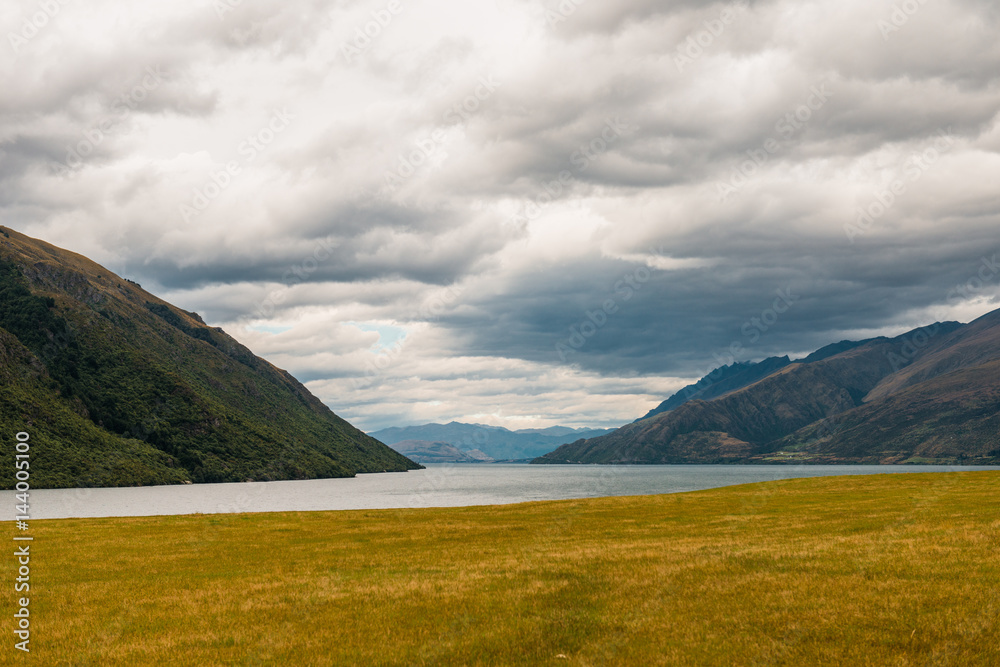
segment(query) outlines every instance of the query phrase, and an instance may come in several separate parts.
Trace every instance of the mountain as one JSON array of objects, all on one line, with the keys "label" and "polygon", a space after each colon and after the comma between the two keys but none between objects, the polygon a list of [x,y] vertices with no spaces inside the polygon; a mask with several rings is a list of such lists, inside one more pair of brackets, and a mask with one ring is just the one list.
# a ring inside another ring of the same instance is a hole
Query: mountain
[{"label": "mountain", "polygon": [[542,429],[519,429],[515,432],[519,434],[534,434],[547,436],[562,437],[569,435],[579,434],[581,432],[591,431],[594,429],[579,429],[562,426],[555,426]]},{"label": "mountain", "polygon": [[[220,329],[207,326],[198,315],[177,308],[84,257],[0,227],[0,424],[7,435],[22,431],[30,434],[30,478],[32,487],[106,486],[297,479],[351,476],[360,472],[402,471],[421,467],[340,419],[288,373],[259,358]],[[0,486],[13,488],[13,449],[0,449]]]},{"label": "mountain", "polygon": [[415,440],[407,440],[390,445],[393,449],[410,459],[419,463],[487,463],[495,460],[479,450],[464,451],[446,443]]},{"label": "mountain", "polygon": [[962,369],[906,389],[885,399],[873,401],[855,410],[813,424],[778,441],[771,449],[781,452],[780,458],[788,460],[807,460],[811,462],[1000,464],[1000,359]]},{"label": "mountain", "polygon": [[792,363],[788,356],[769,358],[757,363],[751,362],[738,362],[715,369],[697,383],[689,385],[676,393],[637,421],[643,420],[671,410],[693,399],[709,400],[749,385]]},{"label": "mountain", "polygon": [[749,462],[860,463],[1000,463],[1000,310],[965,325],[949,322],[922,327],[901,336],[835,344],[781,368],[751,384],[709,400],[687,400],[671,410],[628,425],[608,435],[565,445],[534,461],[538,463],[745,463]]},{"label": "mountain", "polygon": [[[788,356],[768,358],[760,362],[738,362],[715,369],[697,383],[689,385],[676,393],[658,406],[636,421],[640,421],[671,410],[692,399],[709,400],[752,384],[792,363]],[[803,363],[818,361],[853,348],[868,341],[843,341],[823,347],[799,361]]]},{"label": "mountain", "polygon": [[967,325],[947,331],[951,335],[940,337],[941,331],[930,331],[930,336],[925,340],[919,333],[912,335],[898,356],[892,360],[900,369],[886,378],[866,397],[866,401],[885,398],[914,385],[933,379],[954,371],[973,367],[1000,357],[1000,310],[987,314]]},{"label": "mountain", "polygon": [[943,337],[911,337],[893,363],[906,365],[885,378],[866,396],[864,405],[855,410],[814,424],[782,439],[777,445],[794,456],[806,456],[821,461],[847,456],[867,462],[930,462],[942,460],[969,463],[1000,460],[1000,316],[999,309]]},{"label": "mountain", "polygon": [[476,424],[467,424],[453,421],[447,424],[434,423],[403,427],[391,427],[372,432],[371,436],[391,446],[406,440],[446,443],[464,451],[478,449],[494,460],[520,460],[538,457],[565,443],[610,433],[613,429],[592,429],[557,426],[544,429],[526,429],[514,431],[501,427]]}]

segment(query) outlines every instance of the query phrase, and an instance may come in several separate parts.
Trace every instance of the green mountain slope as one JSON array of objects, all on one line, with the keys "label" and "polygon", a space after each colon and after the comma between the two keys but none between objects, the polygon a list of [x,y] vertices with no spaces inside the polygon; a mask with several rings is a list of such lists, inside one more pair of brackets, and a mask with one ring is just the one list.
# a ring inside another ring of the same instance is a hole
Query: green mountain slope
[{"label": "green mountain slope", "polygon": [[27,430],[31,437],[30,481],[33,487],[55,487],[121,485],[143,485],[179,483],[189,478],[189,473],[173,464],[169,456],[147,443],[136,439],[116,436],[98,427],[80,414],[72,404],[61,399],[57,391],[53,389],[53,381],[37,358],[12,335],[0,328],[0,421],[8,444],[0,454],[0,465],[4,466],[3,488],[11,488],[13,437],[17,431]]},{"label": "green mountain slope", "polygon": [[[258,358],[221,330],[208,327],[197,315],[178,309],[83,257],[5,229],[0,240],[0,342],[4,353],[0,402],[3,432],[27,431],[32,437],[32,486],[77,486],[294,479],[348,476],[361,472],[400,471],[420,467],[342,420],[287,373]],[[5,447],[0,458],[0,485],[11,488],[13,467],[10,449]]]}]

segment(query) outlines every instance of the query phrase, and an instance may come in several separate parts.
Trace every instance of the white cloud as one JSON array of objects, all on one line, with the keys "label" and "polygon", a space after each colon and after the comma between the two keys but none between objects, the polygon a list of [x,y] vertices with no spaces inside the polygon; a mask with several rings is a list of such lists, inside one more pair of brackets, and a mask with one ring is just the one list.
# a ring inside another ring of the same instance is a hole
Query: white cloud
[{"label": "white cloud", "polygon": [[[985,289],[956,304],[947,295],[998,245],[1000,153],[1000,10],[986,0],[940,0],[924,4],[886,37],[878,22],[892,17],[893,1],[752,2],[721,30],[715,22],[732,2],[586,2],[552,22],[560,3],[544,0],[403,0],[388,19],[386,1],[235,2],[220,18],[210,3],[155,4],[102,0],[62,5],[58,14],[0,62],[0,207],[6,224],[92,257],[187,309],[198,310],[277,364],[299,374],[336,410],[370,428],[398,422],[462,419],[519,426],[608,425],[629,421],[702,372],[782,287],[799,291],[803,299],[746,354],[751,358],[820,346],[840,336],[923,323],[920,318],[970,318],[995,306],[997,293]],[[853,244],[844,229],[896,179],[907,178],[907,161],[949,126],[955,145],[936,159]],[[620,308],[567,364],[554,346],[608,297]],[[0,27],[19,36],[35,4],[23,1],[3,8]],[[615,285],[640,266],[650,279],[627,303]],[[691,39],[703,41],[696,56],[679,68],[677,54]],[[718,192],[741,168],[749,172],[723,202]],[[609,122],[629,128],[611,139],[602,135]],[[405,338],[379,346],[395,330]],[[162,75],[143,89],[151,68]],[[818,105],[817,85],[830,91]]]}]

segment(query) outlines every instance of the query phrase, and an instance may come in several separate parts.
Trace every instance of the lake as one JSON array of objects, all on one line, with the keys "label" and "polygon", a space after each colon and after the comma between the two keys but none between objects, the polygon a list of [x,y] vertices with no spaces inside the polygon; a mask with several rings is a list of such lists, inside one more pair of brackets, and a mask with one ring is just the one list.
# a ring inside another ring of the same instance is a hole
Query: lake
[{"label": "lake", "polygon": [[[343,479],[115,488],[34,490],[30,491],[30,519],[90,517],[172,515],[207,513],[340,510],[467,506],[592,497],[673,493],[772,480],[817,476],[941,472],[967,470],[1000,470],[1000,467],[813,465],[659,465],[601,466],[502,464],[429,464],[425,470],[396,473],[366,474]],[[14,520],[15,491],[1,491],[2,520]]]}]

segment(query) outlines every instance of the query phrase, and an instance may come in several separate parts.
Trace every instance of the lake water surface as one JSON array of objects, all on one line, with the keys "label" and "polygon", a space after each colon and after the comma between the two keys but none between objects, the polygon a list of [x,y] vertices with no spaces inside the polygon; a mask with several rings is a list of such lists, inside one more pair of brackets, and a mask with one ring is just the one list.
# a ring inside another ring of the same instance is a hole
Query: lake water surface
[{"label": "lake water surface", "polygon": [[[787,478],[886,473],[894,474],[978,470],[1000,470],[1000,467],[926,466],[659,465],[608,466],[499,464],[431,464],[424,470],[401,473],[367,474],[345,479],[90,489],[31,490],[29,516],[33,519],[88,517],[169,515],[204,513],[299,511],[469,506],[590,497],[674,493]],[[14,520],[15,491],[1,491],[0,496],[0,520]]]}]

